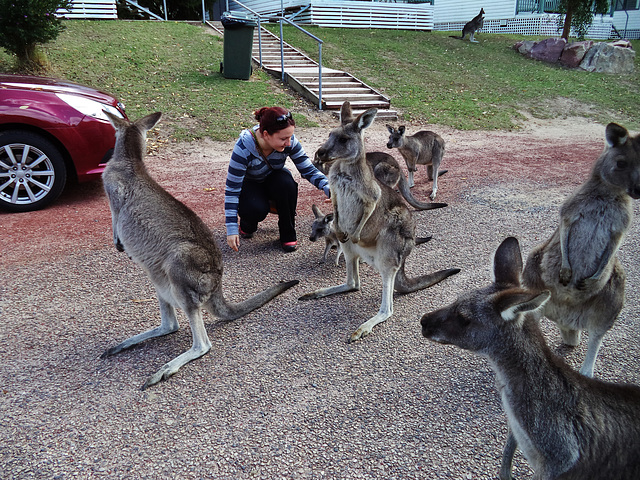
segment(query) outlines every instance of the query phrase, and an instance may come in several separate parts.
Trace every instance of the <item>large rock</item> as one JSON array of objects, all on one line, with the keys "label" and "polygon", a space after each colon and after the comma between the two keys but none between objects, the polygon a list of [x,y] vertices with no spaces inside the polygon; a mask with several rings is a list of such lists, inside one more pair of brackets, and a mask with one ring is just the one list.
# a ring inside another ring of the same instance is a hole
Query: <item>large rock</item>
[{"label": "large rock", "polygon": [[515,49],[521,54],[526,56],[530,56],[529,55],[536,42],[528,40],[524,40],[524,41],[517,42],[514,46]]},{"label": "large rock", "polygon": [[592,48],[588,50],[580,64],[580,68],[592,72],[596,72],[616,74],[624,74],[633,73],[634,67],[635,51],[631,49],[612,45],[604,42],[595,44]]},{"label": "large rock", "polygon": [[582,41],[580,42],[576,42],[566,45],[558,61],[563,65],[569,68],[577,68],[580,64],[588,50],[593,46],[594,42],[592,41]]},{"label": "large rock", "polygon": [[556,63],[563,51],[567,42],[562,38],[550,38],[538,42],[534,45],[529,54],[531,58],[550,63]]}]

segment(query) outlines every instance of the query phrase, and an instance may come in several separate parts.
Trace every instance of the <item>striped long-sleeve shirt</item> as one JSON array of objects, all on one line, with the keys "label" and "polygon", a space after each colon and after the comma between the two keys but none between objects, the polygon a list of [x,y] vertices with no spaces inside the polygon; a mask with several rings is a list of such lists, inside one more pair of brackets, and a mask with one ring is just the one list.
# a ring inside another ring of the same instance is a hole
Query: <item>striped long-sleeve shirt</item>
[{"label": "striped long-sleeve shirt", "polygon": [[[242,131],[232,153],[228,170],[225,189],[225,222],[227,235],[235,235],[239,234],[238,223],[238,204],[243,182],[245,177],[257,181],[263,180],[271,173],[271,168],[276,169],[283,169],[288,156],[291,159],[302,176],[317,188],[324,191],[326,195],[330,196],[328,181],[325,175],[314,166],[296,137],[292,134],[290,146],[285,148],[283,152],[274,151],[266,157],[272,167],[270,168],[258,152],[256,145],[250,130],[246,129]],[[252,128],[256,130],[257,126]]]}]

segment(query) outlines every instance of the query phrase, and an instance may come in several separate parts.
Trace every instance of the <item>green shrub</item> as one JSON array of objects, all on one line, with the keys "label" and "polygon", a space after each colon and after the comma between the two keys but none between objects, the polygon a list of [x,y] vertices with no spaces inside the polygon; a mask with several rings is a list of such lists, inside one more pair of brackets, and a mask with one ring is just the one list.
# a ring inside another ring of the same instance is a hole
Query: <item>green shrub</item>
[{"label": "green shrub", "polygon": [[55,12],[60,8],[69,9],[71,5],[71,0],[0,0],[0,46],[10,53],[16,56],[17,64],[17,70],[28,72],[39,71],[47,68],[46,56],[39,50],[38,46],[55,39],[64,29],[61,19],[55,16]]}]

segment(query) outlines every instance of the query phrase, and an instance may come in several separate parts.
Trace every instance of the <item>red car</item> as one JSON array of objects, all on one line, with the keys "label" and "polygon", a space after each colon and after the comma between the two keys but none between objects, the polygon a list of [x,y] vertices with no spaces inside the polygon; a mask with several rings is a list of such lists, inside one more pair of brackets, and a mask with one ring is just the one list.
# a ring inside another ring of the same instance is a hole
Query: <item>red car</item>
[{"label": "red car", "polygon": [[82,182],[99,178],[112,153],[115,142],[115,132],[102,110],[106,110],[115,115],[126,118],[124,106],[112,96],[92,88],[60,80],[32,76],[0,75],[0,209],[16,212],[21,212],[40,209],[54,201],[62,192],[67,180]]}]

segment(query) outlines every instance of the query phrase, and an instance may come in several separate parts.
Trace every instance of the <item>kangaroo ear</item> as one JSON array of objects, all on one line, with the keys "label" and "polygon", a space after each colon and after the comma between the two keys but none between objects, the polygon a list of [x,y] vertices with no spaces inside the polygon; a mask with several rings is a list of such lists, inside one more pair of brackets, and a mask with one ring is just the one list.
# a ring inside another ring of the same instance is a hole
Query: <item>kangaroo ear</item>
[{"label": "kangaroo ear", "polygon": [[353,118],[351,106],[349,101],[345,101],[342,105],[340,112],[340,119],[341,125],[345,125],[353,121]]},{"label": "kangaroo ear", "polygon": [[149,130],[155,126],[158,122],[162,116],[161,112],[155,112],[144,117],[134,122],[136,126],[138,126],[141,130],[145,132]]},{"label": "kangaroo ear", "polygon": [[316,204],[312,204],[311,209],[312,207],[312,212],[313,212],[315,217],[317,218],[321,216],[322,216],[322,212],[319,209]]},{"label": "kangaroo ear", "polygon": [[392,134],[394,133],[394,129],[391,125],[387,124],[386,125],[386,126],[389,132]]},{"label": "kangaroo ear", "polygon": [[358,116],[354,121],[354,125],[359,132],[366,128],[370,127],[374,120],[377,113],[377,108],[372,108],[367,110]]},{"label": "kangaroo ear", "polygon": [[106,110],[103,110],[103,112],[107,117],[112,125],[116,130],[125,128],[130,124],[127,120],[114,115]]},{"label": "kangaroo ear", "polygon": [[519,243],[515,237],[507,237],[501,244],[496,251],[494,257],[494,275],[496,284],[507,286],[520,286],[521,282],[521,273],[523,269],[523,263]]},{"label": "kangaroo ear", "polygon": [[548,291],[543,291],[542,293],[534,292],[518,289],[511,289],[499,293],[494,300],[496,308],[505,322],[509,322],[520,319],[523,314],[532,312],[543,306],[549,299],[552,294]]},{"label": "kangaroo ear", "polygon": [[609,123],[606,128],[605,132],[605,136],[608,146],[612,147],[624,145],[629,137],[627,129],[615,123]]},{"label": "kangaroo ear", "polygon": [[402,136],[405,132],[405,126],[399,126],[398,129],[398,131]]},{"label": "kangaroo ear", "polygon": [[326,224],[327,223],[330,223],[334,218],[334,213],[330,213],[326,215],[324,220]]}]

